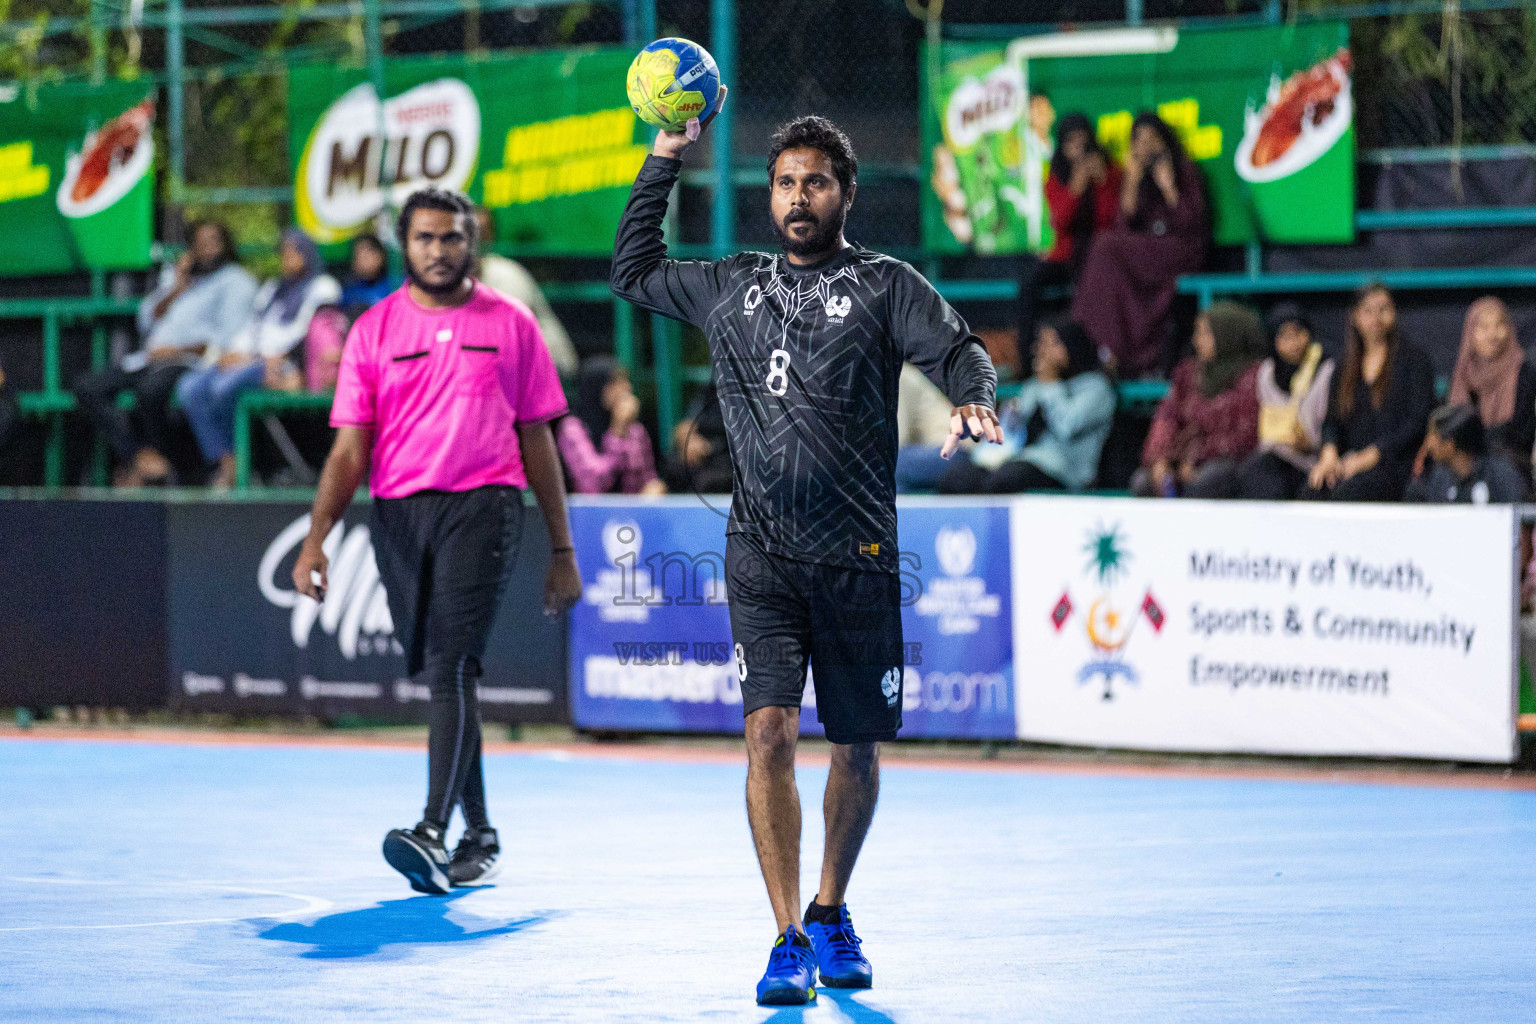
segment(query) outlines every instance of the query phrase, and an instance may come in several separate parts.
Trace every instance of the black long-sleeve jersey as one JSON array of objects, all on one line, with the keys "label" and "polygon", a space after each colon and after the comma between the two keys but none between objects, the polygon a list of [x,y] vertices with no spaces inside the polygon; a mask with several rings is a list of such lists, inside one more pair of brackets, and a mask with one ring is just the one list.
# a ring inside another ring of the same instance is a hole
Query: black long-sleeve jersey
[{"label": "black long-sleeve jersey", "polygon": [[769,553],[809,562],[888,571],[897,569],[895,490],[898,379],[903,361],[911,361],[956,404],[994,405],[996,373],[984,348],[962,319],[913,267],[887,256],[850,245],[823,263],[799,268],[776,254],[744,253],[713,262],[669,260],[661,225],[681,161],[652,155],[641,168],[617,233],[611,276],[614,293],[645,309],[698,326],[707,338],[736,480],[727,533],[753,534]]}]

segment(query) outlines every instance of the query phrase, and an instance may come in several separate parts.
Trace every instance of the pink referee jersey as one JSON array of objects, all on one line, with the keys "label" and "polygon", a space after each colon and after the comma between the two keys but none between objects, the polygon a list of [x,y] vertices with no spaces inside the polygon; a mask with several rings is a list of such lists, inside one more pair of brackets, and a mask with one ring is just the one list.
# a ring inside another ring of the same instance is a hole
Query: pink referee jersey
[{"label": "pink referee jersey", "polygon": [[464,491],[487,485],[528,486],[515,427],[555,419],[568,411],[557,373],[532,312],[523,304],[476,283],[471,298],[462,305],[440,309],[422,307],[412,299],[406,284],[365,312],[353,326],[344,349],[330,421],[333,427],[366,427],[374,430],[370,491],[377,498],[397,498],[423,490]]}]

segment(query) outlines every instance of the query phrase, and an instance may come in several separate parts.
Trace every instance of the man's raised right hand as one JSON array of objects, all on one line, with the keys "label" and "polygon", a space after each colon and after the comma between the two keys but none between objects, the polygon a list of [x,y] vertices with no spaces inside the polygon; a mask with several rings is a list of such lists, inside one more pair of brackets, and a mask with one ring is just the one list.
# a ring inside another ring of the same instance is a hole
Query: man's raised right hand
[{"label": "man's raised right hand", "polygon": [[699,139],[703,132],[724,107],[728,93],[728,87],[722,84],[714,111],[701,121],[697,118],[690,119],[683,131],[662,131],[658,133],[652,151],[653,155],[675,159],[680,159],[682,155],[691,144]]}]

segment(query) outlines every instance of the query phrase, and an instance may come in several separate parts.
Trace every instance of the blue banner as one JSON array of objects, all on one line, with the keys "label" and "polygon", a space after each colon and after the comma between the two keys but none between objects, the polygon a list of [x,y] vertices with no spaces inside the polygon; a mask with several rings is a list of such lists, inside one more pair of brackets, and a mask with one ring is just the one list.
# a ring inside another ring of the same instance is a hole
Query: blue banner
[{"label": "blue banner", "polygon": [[[573,499],[569,515],[586,593],[570,619],[571,709],[575,725],[590,729],[740,733],[742,726],[742,701],[733,650],[724,577],[726,505],[713,507],[691,497],[671,499]],[[923,503],[919,500],[899,506],[904,638],[909,652],[903,686],[903,737],[1011,738],[1015,735],[1009,578],[1008,514],[1006,503]],[[801,732],[818,736],[813,677],[807,687]]]}]

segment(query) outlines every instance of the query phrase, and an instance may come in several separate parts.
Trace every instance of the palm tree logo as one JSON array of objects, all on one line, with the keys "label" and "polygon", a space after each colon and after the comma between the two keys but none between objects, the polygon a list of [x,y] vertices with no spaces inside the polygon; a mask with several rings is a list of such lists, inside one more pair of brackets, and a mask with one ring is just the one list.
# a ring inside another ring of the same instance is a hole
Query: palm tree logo
[{"label": "palm tree logo", "polygon": [[[1138,608],[1130,610],[1118,602],[1115,585],[1128,575],[1129,565],[1133,559],[1119,523],[1106,527],[1101,524],[1092,529],[1083,550],[1088,557],[1084,570],[1092,579],[1096,592],[1088,608],[1084,629],[1093,654],[1077,675],[1079,686],[1097,678],[1103,682],[1102,701],[1114,700],[1113,683],[1118,678],[1133,684],[1140,682],[1138,674],[1124,658],[1124,652],[1142,618],[1146,618],[1158,634],[1164,623],[1163,612],[1148,588]],[[1073,609],[1070,593],[1064,590],[1051,615],[1052,624],[1059,633],[1071,616]]]}]

